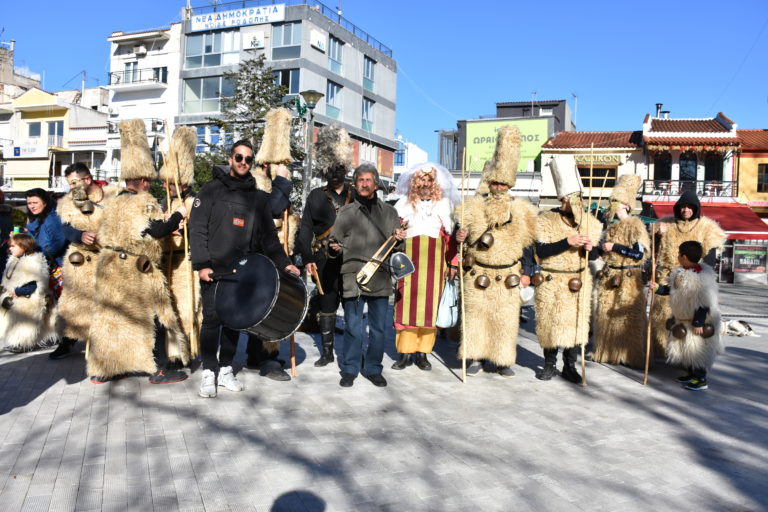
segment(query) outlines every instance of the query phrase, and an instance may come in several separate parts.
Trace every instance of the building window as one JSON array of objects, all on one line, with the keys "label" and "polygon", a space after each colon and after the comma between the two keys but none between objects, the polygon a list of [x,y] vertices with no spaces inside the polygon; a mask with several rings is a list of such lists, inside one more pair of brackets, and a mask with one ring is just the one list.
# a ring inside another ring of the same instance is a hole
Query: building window
[{"label": "building window", "polygon": [[187,37],[186,48],[185,69],[191,69],[235,64],[239,63],[239,54],[241,46],[239,29],[221,32],[193,34]]},{"label": "building window", "polygon": [[342,86],[333,82],[329,81],[327,83],[326,98],[326,115],[333,119],[339,119],[342,104],[341,99],[341,94]]},{"label": "building window", "polygon": [[29,122],[28,125],[28,138],[37,138],[41,136],[41,122]]},{"label": "building window", "polygon": [[51,121],[47,123],[48,125],[48,146],[55,146],[59,147],[63,146],[64,121]]},{"label": "building window", "polygon": [[363,98],[362,105],[362,126],[363,130],[371,132],[373,129],[373,123],[374,119],[373,115],[374,105],[375,102],[367,98]]},{"label": "building window", "polygon": [[197,136],[196,153],[202,153],[209,152],[213,149],[216,150],[222,140],[222,133],[218,126],[212,125],[206,126],[197,126],[196,128]]},{"label": "building window", "polygon": [[549,116],[553,115],[553,109],[551,108],[542,108],[544,107],[540,108],[539,113],[540,116]]},{"label": "building window", "polygon": [[768,164],[758,164],[757,181],[757,192],[768,192]]},{"label": "building window", "polygon": [[691,151],[686,151],[680,155],[680,175],[679,179],[682,181],[696,181],[697,177],[697,157],[695,152]]},{"label": "building window", "polygon": [[184,95],[184,113],[217,112],[220,110],[220,97],[230,97],[234,95],[234,88],[231,82],[224,77],[220,76],[210,77],[185,80]]},{"label": "building window", "polygon": [[671,170],[671,154],[667,151],[662,151],[654,153],[654,180],[658,181],[661,180],[671,180],[672,175]]},{"label": "building window", "polygon": [[124,83],[132,83],[139,80],[138,62],[129,62],[124,64]]},{"label": "building window", "polygon": [[167,67],[156,67],[152,68],[153,72],[153,80],[156,82],[167,83]]},{"label": "building window", "polygon": [[723,173],[723,159],[721,153],[714,151],[709,151],[705,157],[705,175],[704,177],[705,181],[721,181]]},{"label": "building window", "polygon": [[401,167],[405,165],[405,149],[399,149],[395,151],[394,156],[394,166],[399,166]]},{"label": "building window", "polygon": [[330,70],[338,74],[342,74],[342,66],[343,42],[339,39],[329,35],[329,48],[328,52],[329,60],[328,65]]},{"label": "building window", "polygon": [[[584,188],[587,189],[611,188],[615,185],[617,167],[592,167],[587,166],[585,167],[578,167],[578,170],[581,177]],[[592,179],[590,181],[590,171]]]},{"label": "building window", "polygon": [[299,94],[299,85],[300,69],[287,69],[274,72],[275,80],[276,84],[285,86],[288,94]]},{"label": "building window", "polygon": [[366,90],[373,92],[374,91],[375,61],[367,57],[364,57],[364,61],[363,86]]},{"label": "building window", "polygon": [[273,27],[272,52],[272,60],[276,60],[294,58],[299,58],[301,50],[301,22],[294,22],[277,25]]}]

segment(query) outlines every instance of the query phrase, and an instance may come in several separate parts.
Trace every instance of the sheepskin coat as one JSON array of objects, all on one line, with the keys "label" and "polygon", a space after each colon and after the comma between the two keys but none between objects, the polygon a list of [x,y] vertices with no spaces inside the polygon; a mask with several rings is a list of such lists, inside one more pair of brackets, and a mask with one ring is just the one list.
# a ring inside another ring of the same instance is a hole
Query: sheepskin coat
[{"label": "sheepskin coat", "polygon": [[[604,241],[631,247],[637,242],[644,247],[643,259],[637,260],[624,256],[617,252],[611,251],[603,255],[604,265],[601,278],[595,280],[596,306],[594,332],[595,351],[592,359],[597,362],[613,364],[622,364],[636,368],[643,368],[645,359],[645,333],[646,329],[645,298],[642,266],[648,258],[649,238],[646,228],[642,221],[637,216],[629,216],[610,225],[605,234]],[[620,287],[614,288],[612,282],[615,276],[620,276],[621,282]],[[615,268],[633,266],[637,268],[625,269]]]},{"label": "sheepskin coat", "polygon": [[[465,248],[466,257],[471,254],[479,264],[499,266],[515,263],[508,269],[489,269],[476,264],[463,274],[465,316],[462,320],[463,342],[466,346],[466,358],[471,359],[486,359],[500,366],[510,366],[515,364],[521,299],[518,287],[508,288],[503,281],[511,274],[521,275],[523,250],[534,243],[537,210],[529,201],[507,195],[472,196],[464,201],[463,227],[469,232]],[[482,249],[473,244],[487,229],[493,235],[494,243],[489,249]],[[490,286],[484,289],[476,286],[476,278],[484,274],[490,278]],[[457,206],[453,218],[462,219],[462,206]],[[459,347],[459,354],[463,353],[464,347]],[[496,280],[497,274],[502,280]]]},{"label": "sheepskin coat", "polygon": [[10,309],[0,309],[0,338],[5,341],[6,346],[30,351],[39,345],[46,345],[57,340],[56,321],[56,308],[49,291],[49,274],[48,265],[44,256],[40,251],[20,257],[9,256],[2,278],[2,292],[0,296],[0,303],[10,296],[16,288],[34,281],[38,288],[29,296],[13,297]]},{"label": "sheepskin coat", "polygon": [[[58,302],[58,313],[59,331],[62,336],[78,340],[87,340],[91,320],[88,313],[94,309],[96,271],[99,249],[98,240],[93,246],[72,241],[63,260],[63,273],[65,284]],[[68,224],[80,231],[98,232],[106,206],[120,191],[116,184],[97,189],[87,197],[94,205],[93,213],[85,215],[74,203],[71,192],[59,200],[57,210],[62,223]],[[75,266],[70,261],[70,257],[77,252],[83,256],[82,264]]]},{"label": "sheepskin coat", "polygon": [[[591,304],[592,277],[588,268],[586,272],[578,271],[588,266],[578,247],[570,247],[562,253],[539,260],[544,269],[542,273],[545,279],[536,289],[535,299],[536,315],[536,331],[539,343],[543,349],[566,348],[587,344],[588,339]],[[580,232],[578,228],[572,225],[570,219],[563,215],[557,209],[539,214],[536,229],[536,241],[542,243],[555,243]],[[589,236],[594,246],[598,245],[603,225],[593,216],[584,212],[582,216],[582,233],[589,222]],[[567,284],[571,278],[579,278],[583,280],[581,289],[577,292],[571,292]],[[548,272],[547,269],[556,270],[560,272]]]},{"label": "sheepskin coat", "polygon": [[[288,246],[289,254],[293,254],[294,250],[295,240],[301,218],[298,214],[289,212],[288,221]],[[270,194],[272,193],[272,180],[264,174],[258,173],[253,173],[256,180],[256,188]],[[278,237],[282,245],[285,246],[285,232],[283,228],[283,215],[282,217],[274,219]]]},{"label": "sheepskin coat", "polygon": [[[175,361],[182,361],[185,365],[191,357],[190,343],[191,335],[190,329],[199,332],[202,323],[200,286],[200,282],[197,275],[185,261],[183,229],[187,228],[183,219],[179,231],[175,232],[161,240],[164,260],[161,269],[165,273],[171,296],[173,308],[178,318],[181,336],[175,337],[166,337],[166,351],[169,359]],[[172,213],[181,206],[181,201],[177,198],[171,198],[171,208],[166,208],[166,213]],[[188,211],[191,210],[192,195],[184,200]],[[193,275],[190,281],[190,271]]]},{"label": "sheepskin coat", "polygon": [[[681,267],[674,268],[669,275],[670,290],[669,305],[676,324],[681,323],[686,327],[687,333],[683,339],[677,339],[668,332],[667,362],[689,368],[711,368],[717,355],[722,349],[720,327],[721,317],[718,304],[716,277],[712,267],[701,263],[701,271],[697,272]],[[699,307],[708,307],[709,311],[705,322],[714,326],[714,335],[708,338],[693,334],[692,318]]]},{"label": "sheepskin coat", "polygon": [[[679,247],[683,242],[692,240],[700,243],[703,248],[703,254],[707,255],[713,248],[721,247],[727,237],[717,222],[710,218],[702,217],[689,221],[677,220],[673,217],[668,217],[660,220],[667,225],[667,231],[660,238],[657,254],[656,273],[656,282],[662,285],[669,284],[668,277],[672,269],[678,265],[678,253]],[[651,315],[653,337],[654,341],[654,352],[659,355],[664,354],[667,345],[668,333],[665,325],[666,321],[671,315],[669,304],[669,297],[657,295],[654,299]]]},{"label": "sheepskin coat", "polygon": [[[96,273],[96,307],[91,322],[89,334],[90,347],[87,369],[90,376],[110,377],[129,372],[155,373],[156,369],[153,353],[155,338],[155,316],[166,330],[167,338],[176,338],[175,343],[182,347],[181,334],[165,277],[161,268],[162,248],[160,242],[145,233],[151,221],[164,218],[159,203],[147,192],[124,192],[111,201],[107,207],[97,236],[101,246]],[[137,259],[143,255],[151,263],[149,272],[143,273],[137,269]]]}]

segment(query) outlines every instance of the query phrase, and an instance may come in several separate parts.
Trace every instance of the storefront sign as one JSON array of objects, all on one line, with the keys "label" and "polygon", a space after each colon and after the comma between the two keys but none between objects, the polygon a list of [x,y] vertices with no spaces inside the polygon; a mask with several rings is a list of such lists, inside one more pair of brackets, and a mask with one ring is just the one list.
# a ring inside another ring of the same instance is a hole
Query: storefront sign
[{"label": "storefront sign", "polygon": [[734,245],[733,272],[762,273],[766,273],[766,263],[768,254],[766,246],[738,245]]},{"label": "storefront sign", "polygon": [[222,29],[248,25],[253,25],[280,22],[284,21],[285,17],[285,4],[279,4],[259,7],[254,7],[196,15],[192,15],[190,22],[190,32],[207,30]]},{"label": "storefront sign", "polygon": [[620,165],[621,161],[621,155],[611,154],[596,154],[594,155],[574,155],[574,159],[577,165],[603,165],[601,166],[610,165]]},{"label": "storefront sign", "polygon": [[467,169],[473,171],[481,171],[485,162],[493,157],[496,144],[496,134],[501,127],[510,125],[518,127],[521,133],[520,160],[518,167],[518,173],[528,170],[528,162],[537,159],[541,152],[541,147],[546,141],[548,137],[548,119],[525,119],[523,120],[484,121],[466,121],[466,147]]}]

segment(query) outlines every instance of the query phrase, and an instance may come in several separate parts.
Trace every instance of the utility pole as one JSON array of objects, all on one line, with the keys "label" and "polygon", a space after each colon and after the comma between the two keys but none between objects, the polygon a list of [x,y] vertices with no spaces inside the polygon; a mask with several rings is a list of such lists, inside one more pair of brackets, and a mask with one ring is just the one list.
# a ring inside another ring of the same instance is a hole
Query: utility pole
[{"label": "utility pole", "polygon": [[578,97],[575,93],[571,93],[571,94],[574,99],[574,109],[573,124],[576,129],[577,126],[577,122],[578,102]]}]

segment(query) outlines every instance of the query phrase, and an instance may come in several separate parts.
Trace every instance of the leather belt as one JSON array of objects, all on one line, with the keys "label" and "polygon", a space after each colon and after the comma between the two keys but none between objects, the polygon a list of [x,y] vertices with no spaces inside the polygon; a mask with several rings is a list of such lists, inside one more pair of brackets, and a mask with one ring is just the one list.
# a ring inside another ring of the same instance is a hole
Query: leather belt
[{"label": "leather belt", "polygon": [[542,268],[542,271],[547,272],[566,274],[579,274],[584,271],[583,267],[577,270],[562,270],[556,269]]},{"label": "leather belt", "polygon": [[621,270],[625,269],[642,268],[644,267],[644,265],[638,264],[634,265],[616,266],[608,264],[606,266],[612,269],[616,269]]}]

